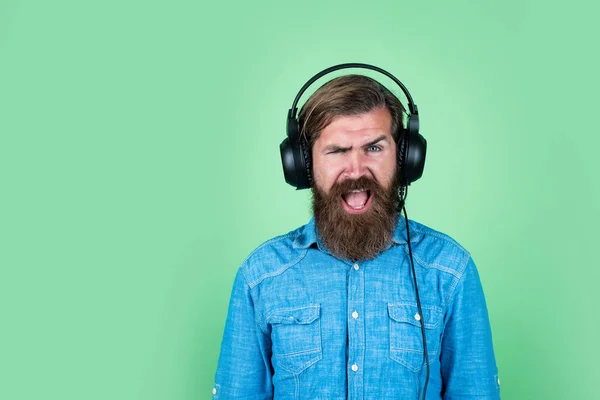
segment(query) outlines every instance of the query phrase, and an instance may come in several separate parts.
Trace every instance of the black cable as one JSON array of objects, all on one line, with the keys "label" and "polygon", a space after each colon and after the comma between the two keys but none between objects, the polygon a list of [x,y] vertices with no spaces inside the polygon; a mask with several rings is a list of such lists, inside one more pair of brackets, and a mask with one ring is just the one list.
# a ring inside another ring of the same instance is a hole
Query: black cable
[{"label": "black cable", "polygon": [[426,396],[427,388],[430,372],[429,362],[427,348],[426,338],[424,324],[424,319],[421,307],[414,265],[411,246],[410,241],[410,236],[408,224],[408,219],[406,211],[404,204],[404,200],[406,196],[406,190],[401,199],[400,204],[402,209],[404,213],[406,226],[407,238],[409,253],[411,262],[412,272],[415,288],[417,303],[418,311],[420,318],[421,331],[422,335],[424,352],[426,367],[426,378],[423,391],[423,400],[425,400]]}]

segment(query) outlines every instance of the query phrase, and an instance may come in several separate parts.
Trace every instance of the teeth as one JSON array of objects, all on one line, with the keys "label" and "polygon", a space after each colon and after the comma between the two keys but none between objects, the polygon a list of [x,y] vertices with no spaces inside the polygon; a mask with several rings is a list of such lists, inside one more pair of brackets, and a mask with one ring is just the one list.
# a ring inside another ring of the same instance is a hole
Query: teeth
[{"label": "teeth", "polygon": [[355,190],[353,190],[350,192],[356,193],[366,191],[366,189],[359,189]]}]

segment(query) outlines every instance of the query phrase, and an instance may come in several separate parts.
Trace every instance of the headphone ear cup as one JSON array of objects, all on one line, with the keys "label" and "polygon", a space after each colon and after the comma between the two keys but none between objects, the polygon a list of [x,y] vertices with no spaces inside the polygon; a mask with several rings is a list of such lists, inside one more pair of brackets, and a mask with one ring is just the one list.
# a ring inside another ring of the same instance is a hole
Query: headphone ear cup
[{"label": "headphone ear cup", "polygon": [[281,142],[280,147],[281,158],[286,182],[292,186],[296,187],[297,190],[309,188],[312,183],[312,166],[310,154],[310,150],[308,145],[299,134],[299,130],[298,121],[295,117],[295,110],[291,108],[288,112],[286,127],[287,138]]},{"label": "headphone ear cup", "polygon": [[411,114],[408,119],[407,124],[407,129],[403,131],[398,143],[398,176],[400,185],[405,186],[409,185],[417,180],[422,176],[424,168],[427,143],[423,136],[419,134],[419,120],[417,114]]},{"label": "headphone ear cup", "polygon": [[305,142],[296,138],[286,138],[281,142],[280,147],[281,158],[286,182],[298,190],[309,188],[312,182],[312,169],[309,149]]},{"label": "headphone ear cup", "polygon": [[398,181],[401,186],[406,186],[405,179],[406,181],[405,174],[406,167],[405,164],[406,156],[407,138],[408,136],[406,131],[403,131],[401,134],[399,139],[397,143],[397,167]]},{"label": "headphone ear cup", "polygon": [[409,185],[419,179],[423,173],[425,162],[427,143],[423,136],[419,134],[410,134],[405,135],[406,138],[401,146],[402,154],[402,164],[401,171],[402,173],[400,183],[403,185]]},{"label": "headphone ear cup", "polygon": [[280,150],[281,158],[284,174],[285,181],[292,186],[296,187],[297,183],[297,179],[295,169],[294,151],[293,151],[290,139],[286,137],[280,144]]},{"label": "headphone ear cup", "polygon": [[312,159],[310,147],[306,141],[302,137],[300,140],[300,146],[302,150],[304,168],[304,172],[305,180],[308,186],[301,188],[299,187],[298,189],[308,188],[313,185],[312,164]]}]

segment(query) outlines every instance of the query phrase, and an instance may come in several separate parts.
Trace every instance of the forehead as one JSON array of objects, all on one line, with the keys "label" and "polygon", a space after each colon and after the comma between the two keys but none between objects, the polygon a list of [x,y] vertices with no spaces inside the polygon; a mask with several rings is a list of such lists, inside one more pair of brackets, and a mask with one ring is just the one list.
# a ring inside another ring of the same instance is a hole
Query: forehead
[{"label": "forehead", "polygon": [[387,108],[378,108],[368,112],[355,115],[341,116],[334,118],[332,122],[324,128],[315,143],[316,144],[327,145],[333,143],[343,142],[346,143],[367,141],[381,135],[385,135],[391,137],[391,124],[392,126],[391,116]]}]

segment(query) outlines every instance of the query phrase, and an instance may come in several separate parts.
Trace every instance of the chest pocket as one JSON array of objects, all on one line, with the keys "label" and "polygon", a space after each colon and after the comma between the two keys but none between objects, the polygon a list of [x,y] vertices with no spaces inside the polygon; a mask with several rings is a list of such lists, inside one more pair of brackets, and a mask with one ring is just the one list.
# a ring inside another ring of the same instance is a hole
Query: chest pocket
[{"label": "chest pocket", "polygon": [[307,305],[296,308],[287,308],[277,309],[267,316],[267,323],[271,325],[271,335],[273,358],[273,362],[280,367],[294,374],[299,374],[322,358],[320,311],[320,305]]},{"label": "chest pocket", "polygon": [[[414,372],[417,372],[425,366],[425,362],[423,344],[420,321],[418,318],[418,308],[416,303],[408,302],[400,303],[388,304],[390,347],[390,358]],[[440,343],[441,339],[443,311],[439,306],[422,304],[422,308],[427,345],[429,364],[435,361],[439,356]]]}]

